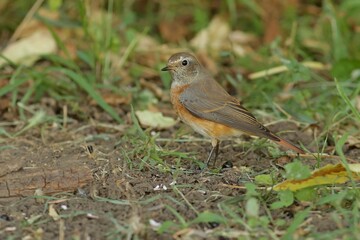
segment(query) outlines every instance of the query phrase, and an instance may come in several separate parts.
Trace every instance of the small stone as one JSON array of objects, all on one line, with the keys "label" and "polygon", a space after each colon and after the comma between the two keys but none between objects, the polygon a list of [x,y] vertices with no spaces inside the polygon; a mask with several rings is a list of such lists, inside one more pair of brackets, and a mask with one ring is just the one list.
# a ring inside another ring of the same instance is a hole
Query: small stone
[{"label": "small stone", "polygon": [[232,168],[233,167],[233,163],[231,161],[227,161],[222,165],[222,169]]}]

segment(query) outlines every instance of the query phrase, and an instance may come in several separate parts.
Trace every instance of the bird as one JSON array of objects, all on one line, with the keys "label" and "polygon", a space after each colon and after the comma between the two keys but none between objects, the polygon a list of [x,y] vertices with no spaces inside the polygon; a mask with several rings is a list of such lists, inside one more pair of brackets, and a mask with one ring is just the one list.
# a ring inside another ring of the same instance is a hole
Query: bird
[{"label": "bird", "polygon": [[257,120],[253,114],[243,107],[238,99],[231,95],[218,83],[207,69],[200,64],[196,57],[187,52],[180,52],[172,55],[169,59],[166,66],[160,70],[170,72],[172,80],[170,92],[170,96],[173,107],[180,119],[194,130],[204,136],[211,139],[211,150],[206,161],[207,167],[213,156],[215,162],[218,156],[220,141],[226,139],[243,134],[269,139],[282,146],[292,150],[302,155],[306,152],[292,143],[278,136],[272,132]]}]

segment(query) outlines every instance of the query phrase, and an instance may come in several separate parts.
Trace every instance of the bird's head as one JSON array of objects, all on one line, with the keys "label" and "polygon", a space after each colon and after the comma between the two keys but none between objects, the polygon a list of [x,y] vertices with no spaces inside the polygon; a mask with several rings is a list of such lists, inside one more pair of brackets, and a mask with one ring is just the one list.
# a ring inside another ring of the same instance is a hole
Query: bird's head
[{"label": "bird's head", "polygon": [[195,80],[196,80],[203,68],[196,58],[192,55],[188,53],[184,52],[180,52],[175,54],[170,57],[168,61],[167,66],[161,69],[163,71],[169,71],[172,77],[173,81],[174,84],[179,85],[188,84]]}]

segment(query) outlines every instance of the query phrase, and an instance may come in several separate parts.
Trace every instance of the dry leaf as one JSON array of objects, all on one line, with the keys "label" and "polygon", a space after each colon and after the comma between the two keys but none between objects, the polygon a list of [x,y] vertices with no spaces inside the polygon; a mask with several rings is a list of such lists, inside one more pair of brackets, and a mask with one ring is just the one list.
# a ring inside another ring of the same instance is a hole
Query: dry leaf
[{"label": "dry leaf", "polygon": [[[249,74],[248,77],[250,79],[256,79],[266,77],[284,72],[289,71],[289,68],[283,65],[274,67],[264,70]],[[320,62],[309,61],[305,61],[300,63],[307,68],[318,70],[325,70],[329,69],[329,65],[326,65]]]},{"label": "dry leaf", "polygon": [[60,217],[56,210],[55,211],[54,204],[50,204],[49,207],[49,216],[53,218],[54,221],[56,221],[60,219]]},{"label": "dry leaf", "polygon": [[[128,104],[131,102],[132,98],[131,94],[129,94],[125,96],[120,96],[120,95],[108,92],[101,92],[102,97],[106,103],[112,106],[118,106],[124,104]],[[90,104],[94,106],[98,104],[95,100],[91,100],[90,103]]]},{"label": "dry leaf", "polygon": [[354,146],[357,148],[360,148],[360,139],[353,136],[349,136],[347,140],[347,141],[349,145],[349,147]]},{"label": "dry leaf", "polygon": [[[60,28],[53,28],[57,35],[61,40],[65,47],[66,53],[60,49],[59,54],[60,56],[64,56],[68,57],[69,56],[73,59],[77,57],[77,43],[79,39],[83,39],[83,31],[79,29],[75,28],[64,28],[58,27]],[[9,45],[20,39],[24,39],[30,36],[35,32],[42,30],[44,31],[48,31],[48,26],[38,18],[32,16],[32,17],[28,19],[24,18],[23,22],[19,25],[10,40]],[[52,11],[45,7],[41,7],[36,11],[36,15],[40,16],[45,19],[50,20],[55,22],[59,20],[60,16],[59,11]]]},{"label": "dry leaf", "polygon": [[158,55],[153,53],[153,51],[159,47],[159,43],[153,38],[150,36],[143,34],[137,33],[139,34],[136,34],[137,43],[135,49],[135,61],[140,65],[150,67],[142,69],[147,77],[153,77],[158,75],[158,71],[154,71],[154,67],[155,69],[158,62]]},{"label": "dry leaf", "polygon": [[243,47],[246,45],[247,47],[250,43],[258,41],[257,40],[257,39],[254,35],[250,34],[240,31],[236,30],[238,31],[234,31],[229,34],[229,39],[232,47],[232,51],[237,55],[240,56],[244,56],[248,51],[246,47]]},{"label": "dry leaf", "polygon": [[137,42],[137,46],[135,49],[135,51],[148,51],[151,49],[155,48],[159,46],[159,44],[153,37],[143,34],[138,33],[137,35],[136,33]]},{"label": "dry leaf", "polygon": [[200,52],[213,53],[217,53],[223,50],[230,50],[234,53],[239,56],[244,56],[247,52],[251,51],[249,44],[257,40],[255,36],[250,34],[245,33],[240,31],[231,31],[231,29],[227,19],[223,17],[218,15],[213,18],[207,28],[201,30],[190,42],[191,46],[198,50]]},{"label": "dry leaf", "polygon": [[191,46],[200,51],[210,52],[218,52],[223,49],[230,48],[229,37],[230,31],[230,27],[227,20],[220,16],[215,16],[211,21],[207,28],[203,29],[190,41]]},{"label": "dry leaf", "polygon": [[148,81],[143,78],[141,78],[140,81],[141,86],[148,89],[155,94],[155,96],[161,99],[164,99],[164,97],[166,98],[168,96],[167,94],[165,95],[163,89],[159,87],[156,83]]},{"label": "dry leaf", "polygon": [[[308,178],[300,180],[287,180],[274,186],[275,191],[285,190],[289,190],[294,191],[309,187],[314,186],[329,184],[341,184],[346,182],[350,180],[350,179],[345,167],[340,163],[335,165],[329,164],[323,167],[312,172],[311,176]],[[349,168],[352,174],[353,180],[360,180],[360,164],[349,164]]]},{"label": "dry leaf", "polygon": [[182,17],[177,17],[172,21],[160,21],[159,26],[159,30],[162,37],[164,39],[169,42],[176,42],[180,41],[185,38],[185,37],[189,32],[190,20],[189,18],[185,16],[180,16]]},{"label": "dry leaf", "polygon": [[[48,27],[41,21],[37,18],[36,17],[32,17],[32,18],[23,21],[17,28],[12,37],[12,40],[16,40],[28,37],[34,33],[35,32],[41,30],[48,30]],[[59,19],[59,12],[55,11],[51,11],[44,7],[37,10],[36,14],[40,16],[42,16],[41,17],[49,20],[56,21]]]},{"label": "dry leaf", "polygon": [[[3,50],[2,54],[3,56],[16,64],[22,64],[30,66],[42,56],[40,55],[48,54],[56,52],[57,47],[56,43],[51,34],[48,30],[42,29],[44,30],[39,30],[35,32],[29,36],[19,40],[9,45]],[[7,60],[0,58],[0,66],[7,65]]]},{"label": "dry leaf", "polygon": [[3,79],[0,79],[0,88],[4,87],[5,86],[9,83],[9,79],[5,78],[1,78]]},{"label": "dry leaf", "polygon": [[10,99],[8,98],[4,98],[0,99],[0,113],[3,113],[1,112],[9,108],[10,104]]},{"label": "dry leaf", "polygon": [[261,6],[264,11],[262,11],[262,15],[265,32],[264,33],[264,43],[268,43],[272,42],[275,38],[281,34],[281,31],[280,20],[282,16],[282,12],[284,7],[282,1],[283,0],[275,0],[271,1],[260,1]]},{"label": "dry leaf", "polygon": [[153,112],[146,110],[142,111],[136,111],[135,113],[140,123],[143,127],[151,127],[159,129],[163,129],[172,127],[176,124],[176,120],[170,117],[162,116],[164,115],[160,112]]},{"label": "dry leaf", "polygon": [[281,165],[279,166],[283,166],[291,162],[292,159],[288,156],[282,156],[276,159],[276,164]]},{"label": "dry leaf", "polygon": [[319,50],[323,52],[329,52],[331,50],[330,43],[328,42],[320,41],[310,38],[304,38],[302,41],[303,46],[308,47],[306,48],[311,48],[319,51]]}]

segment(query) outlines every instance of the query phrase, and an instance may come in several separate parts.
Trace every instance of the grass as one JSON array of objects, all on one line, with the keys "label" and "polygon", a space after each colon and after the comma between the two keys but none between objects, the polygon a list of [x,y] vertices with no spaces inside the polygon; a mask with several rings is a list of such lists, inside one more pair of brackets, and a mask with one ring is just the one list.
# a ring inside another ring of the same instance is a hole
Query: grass
[{"label": "grass", "polygon": [[[349,137],[360,140],[359,91],[360,46],[359,23],[360,5],[354,0],[301,3],[299,8],[285,4],[279,15],[284,21],[278,23],[282,34],[265,44],[261,39],[271,26],[262,20],[265,13],[262,5],[252,0],[234,1],[221,1],[216,7],[207,2],[195,3],[195,8],[190,1],[169,2],[141,1],[95,1],[88,3],[80,1],[48,1],[42,5],[49,12],[60,16],[54,19],[39,13],[35,14],[39,24],[50,31],[56,42],[58,51],[44,56],[30,67],[14,62],[3,56],[9,63],[0,73],[0,97],[8,101],[6,109],[0,117],[0,147],[0,152],[13,148],[18,139],[44,137],[52,128],[71,133],[73,144],[103,141],[116,147],[110,154],[101,156],[108,166],[95,166],[104,172],[98,179],[102,190],[119,178],[114,169],[122,169],[121,178],[129,182],[144,176],[144,182],[174,181],[179,182],[172,186],[167,185],[168,190],[155,195],[142,195],[130,184],[103,195],[83,200],[91,207],[97,206],[90,212],[108,221],[103,236],[109,239],[140,239],[156,236],[164,238],[197,237],[233,239],[301,239],[305,238],[328,239],[359,239],[360,198],[359,183],[352,179],[349,184],[317,187],[294,192],[286,191],[274,192],[266,188],[296,174],[306,174],[304,169],[313,170],[324,163],[320,157],[315,163],[303,161],[301,157],[283,166],[273,162],[285,154],[266,141],[259,139],[232,146],[237,150],[241,149],[241,156],[269,160],[272,164],[260,171],[251,166],[241,169],[230,177],[220,168],[198,173],[204,167],[202,159],[210,146],[177,127],[161,131],[141,127],[133,111],[140,109],[153,109],[168,113],[170,108],[169,97],[170,77],[160,72],[170,54],[180,47],[191,49],[190,40],[209,23],[216,13],[229,16],[229,25],[232,30],[240,30],[253,35],[255,40],[241,44],[246,50],[243,56],[236,55],[231,48],[217,49],[216,53],[206,53],[205,58],[216,63],[219,82],[237,94],[243,102],[262,122],[273,123],[280,119],[286,119],[311,132],[312,139],[305,147],[312,152],[337,154],[349,173],[346,149],[359,147],[355,144],[349,147]],[[8,11],[18,13],[10,20],[3,18],[0,27],[5,31],[0,37],[0,45],[4,46],[32,6],[27,2],[8,2],[6,4]],[[45,202],[43,212],[33,215],[19,226],[23,229],[39,229],[50,223],[58,224],[48,216],[48,206]],[[73,210],[59,215],[61,219],[74,222],[91,211],[78,209]],[[173,41],[164,33],[176,27],[164,25],[176,19],[180,28],[173,32],[181,40]],[[329,230],[318,231],[316,222],[324,221],[330,225]],[[89,123],[97,126],[89,135],[82,135],[84,128]],[[1,228],[0,234],[11,240],[14,235]],[[66,196],[70,202],[79,200],[76,196]],[[125,159],[121,163],[112,163],[113,159]],[[160,209],[163,214],[154,215],[155,209]],[[151,225],[150,220],[158,221],[157,225]],[[113,125],[125,126],[122,128],[108,127]],[[108,143],[105,136],[115,141]],[[95,156],[94,162],[101,161]],[[92,224],[87,218],[85,223]],[[145,86],[142,80],[150,84]]]}]

